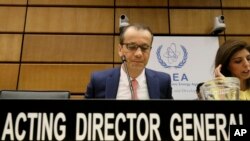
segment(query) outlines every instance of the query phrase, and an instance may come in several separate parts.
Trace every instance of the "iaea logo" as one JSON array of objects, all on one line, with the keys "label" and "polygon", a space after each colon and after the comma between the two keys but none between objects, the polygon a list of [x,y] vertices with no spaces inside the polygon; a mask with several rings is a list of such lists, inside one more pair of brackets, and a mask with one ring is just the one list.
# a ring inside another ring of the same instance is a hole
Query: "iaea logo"
[{"label": "iaea logo", "polygon": [[158,62],[165,68],[171,68],[169,67],[179,68],[183,67],[186,62],[188,57],[188,53],[186,49],[183,45],[177,46],[176,43],[170,43],[172,44],[168,47],[163,47],[163,45],[160,45],[158,48],[156,53],[157,55]]}]

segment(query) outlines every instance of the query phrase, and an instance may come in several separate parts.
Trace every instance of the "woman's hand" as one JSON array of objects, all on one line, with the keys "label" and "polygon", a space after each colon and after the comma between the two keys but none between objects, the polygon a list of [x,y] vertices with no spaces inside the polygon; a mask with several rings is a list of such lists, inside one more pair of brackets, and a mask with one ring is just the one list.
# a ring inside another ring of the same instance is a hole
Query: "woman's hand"
[{"label": "woman's hand", "polygon": [[221,73],[221,69],[222,65],[221,64],[217,66],[214,71],[215,77],[216,78],[225,78],[225,76]]}]

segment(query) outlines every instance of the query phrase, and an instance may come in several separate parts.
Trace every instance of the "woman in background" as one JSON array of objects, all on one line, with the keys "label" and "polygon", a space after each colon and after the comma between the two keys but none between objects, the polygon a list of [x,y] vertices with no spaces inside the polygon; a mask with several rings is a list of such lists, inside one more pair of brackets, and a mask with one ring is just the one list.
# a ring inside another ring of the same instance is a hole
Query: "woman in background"
[{"label": "woman in background", "polygon": [[240,81],[240,100],[250,100],[250,47],[246,42],[238,40],[227,40],[226,42],[221,45],[217,51],[217,52],[215,60],[215,69],[214,73],[216,78],[225,77],[237,77]]}]

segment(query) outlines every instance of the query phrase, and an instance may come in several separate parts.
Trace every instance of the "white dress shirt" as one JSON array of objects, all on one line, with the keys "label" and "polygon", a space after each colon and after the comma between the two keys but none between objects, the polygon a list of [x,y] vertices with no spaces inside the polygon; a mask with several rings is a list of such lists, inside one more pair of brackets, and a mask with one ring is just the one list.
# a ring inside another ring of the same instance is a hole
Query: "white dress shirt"
[{"label": "white dress shirt", "polygon": [[[117,95],[116,99],[122,99],[126,100],[128,99],[132,99],[131,97],[131,93],[129,84],[126,72],[121,67],[120,72],[120,78],[119,82]],[[147,85],[145,72],[145,68],[140,75],[136,78],[135,78],[138,82],[137,96],[139,100],[146,100],[150,99],[149,97]],[[132,79],[131,77],[130,79]]]}]

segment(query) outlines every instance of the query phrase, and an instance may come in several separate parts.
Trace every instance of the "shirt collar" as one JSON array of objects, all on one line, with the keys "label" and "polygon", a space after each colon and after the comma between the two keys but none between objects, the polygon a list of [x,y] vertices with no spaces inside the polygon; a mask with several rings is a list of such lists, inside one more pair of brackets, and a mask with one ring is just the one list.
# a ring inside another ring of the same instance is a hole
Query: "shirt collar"
[{"label": "shirt collar", "polygon": [[[145,67],[139,76],[135,78],[137,81],[139,85],[139,86],[145,81],[146,81],[145,69]],[[121,75],[121,79],[123,80],[126,79],[127,80],[128,79],[127,76],[126,72],[122,69],[122,66],[120,71]],[[131,76],[130,79],[132,80]]]}]

